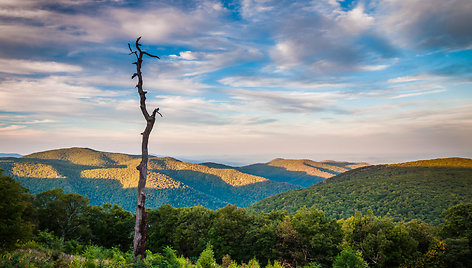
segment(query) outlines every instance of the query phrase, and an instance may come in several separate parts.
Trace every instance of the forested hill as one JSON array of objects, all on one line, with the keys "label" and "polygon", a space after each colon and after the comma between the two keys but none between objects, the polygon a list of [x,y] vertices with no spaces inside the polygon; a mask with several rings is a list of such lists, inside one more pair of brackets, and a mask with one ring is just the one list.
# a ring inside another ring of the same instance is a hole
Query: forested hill
[{"label": "forested hill", "polygon": [[309,207],[313,206],[326,212],[328,216],[339,218],[346,218],[353,215],[356,211],[367,212],[370,208],[376,215],[391,216],[399,220],[421,219],[430,222],[436,223],[440,218],[440,213],[447,208],[458,203],[472,201],[472,159],[455,158],[427,160],[403,163],[392,165],[380,165],[364,167],[349,171],[328,179],[320,183],[304,189],[285,192],[254,203],[250,208],[257,211],[286,210],[292,213],[304,206]]},{"label": "forested hill", "polygon": [[273,181],[290,183],[304,187],[308,187],[321,181],[352,169],[370,165],[366,163],[353,163],[349,162],[327,161],[317,162],[306,159],[287,159],[277,158],[267,163],[261,163],[240,167],[231,167],[224,165],[213,163],[203,163],[203,165],[214,168],[233,168],[245,173],[264,177]]},{"label": "forested hill", "polygon": [[[149,161],[149,170],[147,186],[149,196],[146,201],[148,207],[155,208],[164,204],[170,204],[175,207],[192,206],[200,204],[213,209],[222,207],[229,203],[244,207],[269,196],[290,190],[302,188],[293,178],[302,176],[305,180],[310,181],[310,185],[320,179],[313,170],[299,168],[296,172],[293,165],[277,166],[278,174],[274,169],[266,176],[257,169],[246,167],[238,168],[217,164],[196,164],[183,162],[169,157],[151,157]],[[91,204],[99,205],[106,202],[115,203],[131,211],[135,209],[135,199],[137,183],[139,174],[136,168],[140,161],[140,156],[96,151],[91,149],[83,148],[68,148],[35,153],[18,158],[0,158],[0,168],[5,170],[5,174],[11,176],[35,193],[55,188],[61,188],[68,192],[78,193],[89,198]],[[347,170],[341,164],[337,163],[331,167],[327,164],[323,164],[323,168],[329,176],[333,174]],[[307,162],[310,160],[284,160],[278,159],[266,164],[255,164],[269,166],[271,162],[299,161]],[[345,165],[356,165],[351,162]],[[287,175],[287,179],[280,179]]]}]

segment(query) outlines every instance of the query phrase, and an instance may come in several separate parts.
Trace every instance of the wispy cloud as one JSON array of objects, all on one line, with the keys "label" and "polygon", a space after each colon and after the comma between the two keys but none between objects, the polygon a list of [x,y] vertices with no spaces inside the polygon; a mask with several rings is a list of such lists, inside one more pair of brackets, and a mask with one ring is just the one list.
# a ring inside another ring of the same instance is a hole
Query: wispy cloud
[{"label": "wispy cloud", "polygon": [[412,1],[379,1],[376,12],[376,16],[383,30],[389,33],[395,43],[401,41],[403,45],[419,48],[433,49],[444,48],[455,49],[459,48],[466,49],[472,44],[472,29],[466,26],[472,24],[472,19],[470,15],[472,12],[472,6],[468,0],[460,0],[452,2],[447,2],[439,0],[434,0],[425,5],[423,1],[414,0]]},{"label": "wispy cloud", "polygon": [[4,111],[15,112],[38,113],[51,116],[68,117],[90,116],[92,111],[99,115],[98,110],[104,102],[99,102],[105,98],[119,96],[119,92],[103,90],[92,87],[71,85],[67,83],[65,77],[55,77],[53,76],[44,78],[14,79],[5,80],[0,82],[0,105]]},{"label": "wispy cloud", "polygon": [[223,84],[234,87],[243,87],[266,88],[273,88],[300,89],[309,89],[332,88],[337,88],[348,87],[350,84],[342,83],[333,83],[313,82],[309,81],[305,82],[301,81],[294,81],[290,79],[277,78],[273,77],[253,76],[232,76],[230,77],[226,77],[217,81]]},{"label": "wispy cloud", "polygon": [[424,80],[430,78],[429,76],[421,75],[417,75],[415,76],[404,76],[390,79],[386,82],[391,83],[401,83],[419,81]]},{"label": "wispy cloud", "polygon": [[341,108],[335,108],[335,102],[345,94],[338,92],[299,92],[294,91],[290,92],[282,91],[254,91],[238,89],[238,90],[232,90],[229,92],[233,97],[235,99],[249,103],[253,108],[256,107],[279,113],[305,113],[310,114],[326,110],[330,110],[334,112],[342,112]]},{"label": "wispy cloud", "polygon": [[447,90],[445,89],[436,89],[434,90],[430,90],[417,92],[405,93],[401,94],[391,97],[392,99],[396,99],[410,97],[419,96],[423,95],[434,94],[444,92]]},{"label": "wispy cloud", "polygon": [[65,73],[78,72],[82,71],[82,67],[74,65],[50,61],[33,61],[29,60],[7,59],[0,59],[0,72],[14,74],[23,74],[46,73]]},{"label": "wispy cloud", "polygon": [[25,128],[25,126],[19,125],[11,125],[4,127],[0,127],[0,132],[10,132],[15,131],[20,129]]}]

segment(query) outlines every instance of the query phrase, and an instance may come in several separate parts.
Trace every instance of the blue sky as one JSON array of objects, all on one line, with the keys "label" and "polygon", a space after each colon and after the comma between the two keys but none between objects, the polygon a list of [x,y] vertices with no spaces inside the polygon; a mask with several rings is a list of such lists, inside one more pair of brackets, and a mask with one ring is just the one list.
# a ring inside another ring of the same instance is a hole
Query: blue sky
[{"label": "blue sky", "polygon": [[0,5],[0,151],[24,154],[49,149],[78,146],[113,152],[140,153],[140,137],[144,124],[131,75],[134,71],[127,44],[142,35],[143,49],[160,56],[162,60],[144,59],[144,86],[148,91],[148,108],[159,107],[164,117],[158,121],[150,139],[150,151],[156,154],[204,161],[209,160],[234,163],[264,162],[276,157],[365,161],[379,163],[453,156],[472,157],[472,26],[472,2],[468,0],[447,1],[433,0],[337,1],[333,0],[301,1],[261,0],[221,1],[19,0],[1,0]]}]

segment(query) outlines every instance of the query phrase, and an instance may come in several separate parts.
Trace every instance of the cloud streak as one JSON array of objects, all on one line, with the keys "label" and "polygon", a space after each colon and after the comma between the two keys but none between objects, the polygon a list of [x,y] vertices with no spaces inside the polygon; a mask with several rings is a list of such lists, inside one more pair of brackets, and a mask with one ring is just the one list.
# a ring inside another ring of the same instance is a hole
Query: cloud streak
[{"label": "cloud streak", "polygon": [[82,67],[74,65],[50,61],[33,61],[29,60],[7,59],[0,59],[0,72],[12,74],[23,74],[46,73],[67,73],[78,72],[82,71]]}]

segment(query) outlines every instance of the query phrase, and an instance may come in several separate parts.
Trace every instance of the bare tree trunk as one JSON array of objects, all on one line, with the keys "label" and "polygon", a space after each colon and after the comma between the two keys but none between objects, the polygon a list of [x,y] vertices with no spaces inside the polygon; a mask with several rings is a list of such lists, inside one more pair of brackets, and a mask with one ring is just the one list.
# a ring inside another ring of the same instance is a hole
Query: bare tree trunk
[{"label": "bare tree trunk", "polygon": [[140,163],[137,167],[140,173],[139,177],[137,201],[135,230],[133,244],[133,252],[136,259],[139,255],[143,259],[145,252],[146,233],[147,215],[145,209],[145,201],[146,197],[145,190],[147,175],[148,151],[148,145],[149,137],[155,122],[156,113],[162,116],[159,112],[159,108],[154,109],[151,115],[148,112],[146,106],[146,91],[143,90],[143,82],[141,70],[143,59],[142,60],[143,55],[147,55],[151,57],[160,58],[141,50],[139,42],[141,36],[135,42],[136,51],[133,51],[130,44],[128,44],[131,54],[135,54],[137,61],[135,62],[137,71],[133,74],[132,79],[137,76],[138,78],[138,84],[136,85],[140,98],[140,109],[147,123],[144,132],[141,133],[142,137],[142,159]]}]

